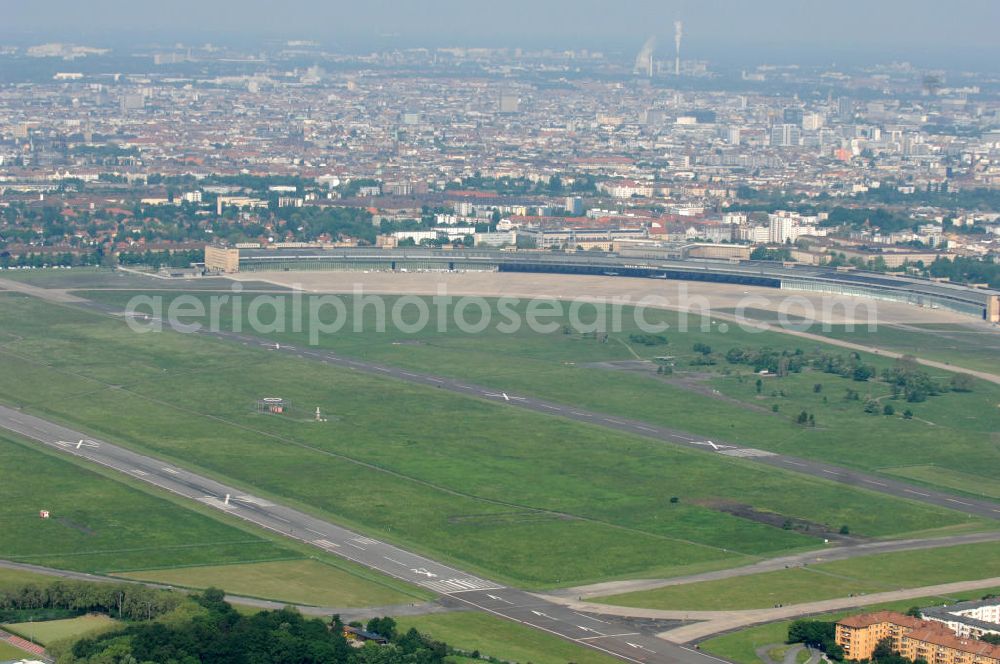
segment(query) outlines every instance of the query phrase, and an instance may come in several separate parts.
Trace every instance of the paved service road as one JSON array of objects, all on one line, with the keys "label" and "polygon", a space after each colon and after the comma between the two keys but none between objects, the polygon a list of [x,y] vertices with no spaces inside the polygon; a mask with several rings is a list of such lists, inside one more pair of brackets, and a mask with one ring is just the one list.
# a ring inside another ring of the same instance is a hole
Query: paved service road
[{"label": "paved service road", "polygon": [[563,598],[582,599],[656,589],[664,587],[719,580],[810,565],[820,564],[864,556],[1000,541],[1000,531],[988,531],[977,533],[930,538],[872,541],[846,545],[839,545],[824,549],[766,559],[747,565],[676,577],[656,579],[632,579],[603,582],[582,586],[557,589],[546,591],[546,596]]},{"label": "paved service road", "polygon": [[178,467],[11,408],[0,406],[0,427],[63,452],[101,465],[184,497],[194,500],[285,536],[291,537],[388,575],[446,596],[457,604],[515,621],[637,664],[710,664],[718,659],[687,647],[666,642],[649,633],[639,631],[624,621],[587,614],[477,576],[352,531]]}]

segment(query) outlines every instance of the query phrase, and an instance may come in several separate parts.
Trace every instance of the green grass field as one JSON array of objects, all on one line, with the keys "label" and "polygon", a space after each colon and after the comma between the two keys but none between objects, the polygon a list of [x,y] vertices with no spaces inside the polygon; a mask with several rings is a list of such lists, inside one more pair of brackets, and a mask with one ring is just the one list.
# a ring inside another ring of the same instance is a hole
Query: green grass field
[{"label": "green grass field", "polygon": [[[704,436],[873,471],[897,465],[931,465],[986,482],[1000,475],[1000,385],[977,380],[972,393],[947,393],[916,404],[888,400],[889,387],[879,382],[861,383],[815,370],[767,380],[763,394],[757,395],[751,367],[721,363],[712,367],[691,366],[694,343],[705,343],[721,354],[734,347],[766,347],[826,351],[845,355],[850,351],[776,333],[753,333],[733,325],[723,334],[715,324],[702,331],[697,317],[690,317],[687,332],[677,332],[681,319],[676,312],[648,311],[646,319],[670,323],[667,346],[645,347],[628,340],[637,327],[628,308],[622,314],[623,329],[605,343],[576,334],[538,334],[526,329],[504,335],[493,326],[476,335],[456,331],[451,309],[445,311],[450,330],[439,334],[434,327],[410,334],[393,328],[391,323],[380,333],[374,306],[366,306],[356,334],[352,297],[343,296],[349,319],[341,332],[320,338],[320,345],[356,357],[464,379],[512,392],[524,392],[569,404],[691,431]],[[650,372],[616,370],[603,363],[667,355],[675,357],[674,377],[667,381]],[[864,414],[864,399],[869,396],[894,405],[897,413],[893,418]],[[268,338],[290,344],[307,344],[308,330],[268,334]],[[982,347],[971,366],[982,368],[981,355],[1000,357],[991,351],[999,342],[976,337],[969,345]],[[124,306],[130,293],[90,292],[87,296]],[[815,415],[817,427],[802,427],[793,420],[803,409]],[[285,304],[285,330],[292,330],[293,307],[288,299],[276,298]],[[863,358],[879,368],[890,367],[893,361],[870,354]],[[951,379],[947,372],[927,369],[944,384]],[[938,487],[955,491],[955,482],[942,477]],[[844,401],[848,389],[860,391],[859,401]],[[232,324],[223,307],[220,319],[224,327]],[[933,337],[922,337],[931,349],[940,345]],[[571,321],[568,316],[553,319],[558,327]],[[259,317],[270,322],[270,309],[265,307]],[[912,421],[901,418],[906,408],[914,412]],[[391,312],[395,299],[388,296],[385,308]],[[584,311],[579,316],[585,323],[594,319]],[[705,413],[723,413],[725,417],[705,417]],[[885,327],[883,335],[892,335],[894,328]],[[812,391],[815,384],[822,384],[822,392]],[[525,306],[513,307],[522,316]]]},{"label": "green grass field", "polygon": [[995,329],[985,329],[981,326],[958,324],[922,324],[902,325],[886,324],[873,331],[858,329],[851,331],[839,325],[821,334],[832,338],[881,347],[899,352],[918,355],[957,366],[988,371],[1000,374],[1000,337]]},{"label": "green grass field", "polygon": [[762,608],[870,593],[1000,576],[1000,543],[977,544],[867,556],[852,559],[721,580],[671,586],[653,590],[612,596],[596,600],[616,605],[663,609],[717,610]]},{"label": "green grass field", "polygon": [[[340,606],[369,606],[413,601],[428,594],[336,558],[337,568],[316,560],[306,560],[298,543],[281,544],[219,521],[171,501],[157,497],[33,448],[31,443],[0,435],[0,499],[5,507],[0,517],[0,558],[56,568],[101,573],[146,568],[145,578],[171,574],[206,579],[205,586],[213,583],[208,576],[198,577],[198,565],[215,565],[217,584],[231,580],[240,590],[223,586],[229,591],[293,602],[311,586],[313,594]],[[52,581],[51,576],[0,568],[0,589],[30,582],[42,584]],[[276,574],[283,568],[287,594],[282,595]],[[40,509],[49,509],[51,517],[45,521],[37,516]],[[279,561],[245,565],[231,565],[256,561]]]},{"label": "green grass field", "polygon": [[[164,566],[293,558],[301,555],[279,545],[118,483],[0,435],[0,501],[4,506],[0,519],[0,558],[80,571],[101,572],[153,565]],[[51,519],[39,519],[40,509],[50,510]]]},{"label": "green grass field", "polygon": [[17,587],[26,583],[45,584],[53,578],[49,575],[41,574],[19,570],[0,567],[0,590],[5,590]]},{"label": "green grass field", "polygon": [[222,588],[232,594],[299,604],[343,608],[387,605],[414,601],[413,597],[402,594],[388,587],[381,588],[341,570],[314,560],[296,560],[272,562],[138,571],[117,575],[126,578],[168,584],[173,586],[200,589],[212,586]]},{"label": "green grass field", "polygon": [[[18,381],[0,381],[0,399],[64,421],[104,437],[203,469],[320,514],[505,580],[540,588],[640,575],[660,575],[695,564],[734,563],[819,545],[822,529],[849,523],[852,533],[876,537],[963,526],[969,521],[958,513],[894,499],[737,460],[682,450],[652,441],[417,386],[409,385],[190,335],[138,335],[120,322],[18,296],[1,296],[0,327],[11,339],[0,347],[0,376],[18,376]],[[724,513],[719,505],[742,505],[815,524],[809,533],[790,531]],[[301,408],[283,418],[253,414],[254,400],[277,393]],[[330,417],[327,423],[310,421],[315,405]]]},{"label": "green grass field", "polygon": [[[760,664],[761,660],[755,654],[756,649],[766,645],[782,643],[786,640],[789,626],[792,621],[787,620],[756,626],[715,637],[700,643],[700,648],[704,651],[740,664]],[[1000,589],[986,587],[981,589],[964,593],[959,597],[928,597],[887,603],[875,604],[863,608],[810,617],[819,620],[837,620],[846,616],[878,610],[904,611],[913,606],[924,607],[942,603],[973,599],[978,599],[988,594],[996,594]]]},{"label": "green grass field", "polygon": [[467,612],[450,613],[399,617],[395,618],[401,631],[413,628],[434,638],[443,641],[456,648],[470,652],[477,649],[483,655],[521,664],[564,664],[571,662],[578,664],[609,664],[619,661],[615,658],[525,626],[481,613]]},{"label": "green grass field", "polygon": [[28,653],[12,646],[5,642],[0,641],[0,661],[12,660],[17,661],[31,657],[32,656]]},{"label": "green grass field", "polygon": [[103,631],[113,628],[121,623],[106,616],[98,614],[89,614],[75,618],[40,622],[26,622],[4,625],[3,628],[41,645],[46,645],[69,638],[79,638],[98,631]]}]

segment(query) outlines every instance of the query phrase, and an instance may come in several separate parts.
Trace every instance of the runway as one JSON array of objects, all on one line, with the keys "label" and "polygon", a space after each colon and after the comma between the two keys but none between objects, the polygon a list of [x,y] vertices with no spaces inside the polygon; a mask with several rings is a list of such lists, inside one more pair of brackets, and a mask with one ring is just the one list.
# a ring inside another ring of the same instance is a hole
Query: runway
[{"label": "runway", "polygon": [[293,538],[403,581],[428,589],[445,597],[445,602],[482,611],[535,628],[630,662],[656,664],[704,664],[722,660],[685,646],[668,643],[622,619],[584,613],[546,600],[527,592],[508,587],[355,532],[149,456],[143,455],[12,408],[0,406],[0,427],[63,453],[98,464],[188,499],[193,500],[282,535]]}]

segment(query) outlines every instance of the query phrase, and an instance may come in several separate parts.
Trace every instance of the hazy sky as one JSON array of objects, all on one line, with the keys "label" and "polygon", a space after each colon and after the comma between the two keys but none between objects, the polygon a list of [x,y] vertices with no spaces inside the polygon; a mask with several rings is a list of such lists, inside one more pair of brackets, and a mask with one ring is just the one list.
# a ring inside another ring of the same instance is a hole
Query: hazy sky
[{"label": "hazy sky", "polygon": [[3,37],[120,40],[153,37],[229,40],[263,37],[314,38],[331,44],[382,47],[395,41],[401,45],[505,45],[608,48],[635,49],[651,34],[658,33],[663,50],[671,48],[674,18],[685,21],[685,52],[692,57],[710,57],[746,49],[763,58],[771,54],[787,62],[799,54],[813,60],[834,60],[858,55],[926,59],[957,53],[967,60],[971,55],[1000,53],[1000,0],[615,0],[352,0],[156,0],[0,0],[4,18],[0,33]]}]

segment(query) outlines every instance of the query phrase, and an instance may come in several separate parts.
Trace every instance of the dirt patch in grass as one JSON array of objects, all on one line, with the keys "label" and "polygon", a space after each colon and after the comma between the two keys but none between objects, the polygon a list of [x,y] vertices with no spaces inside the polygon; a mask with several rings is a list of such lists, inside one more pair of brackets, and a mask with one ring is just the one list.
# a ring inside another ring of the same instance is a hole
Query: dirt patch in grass
[{"label": "dirt patch in grass", "polygon": [[778,528],[800,532],[812,536],[838,541],[856,543],[864,541],[864,538],[841,534],[838,526],[832,528],[828,525],[815,522],[774,512],[757,510],[753,506],[733,501],[717,500],[703,500],[694,502],[702,506],[740,518]]}]

